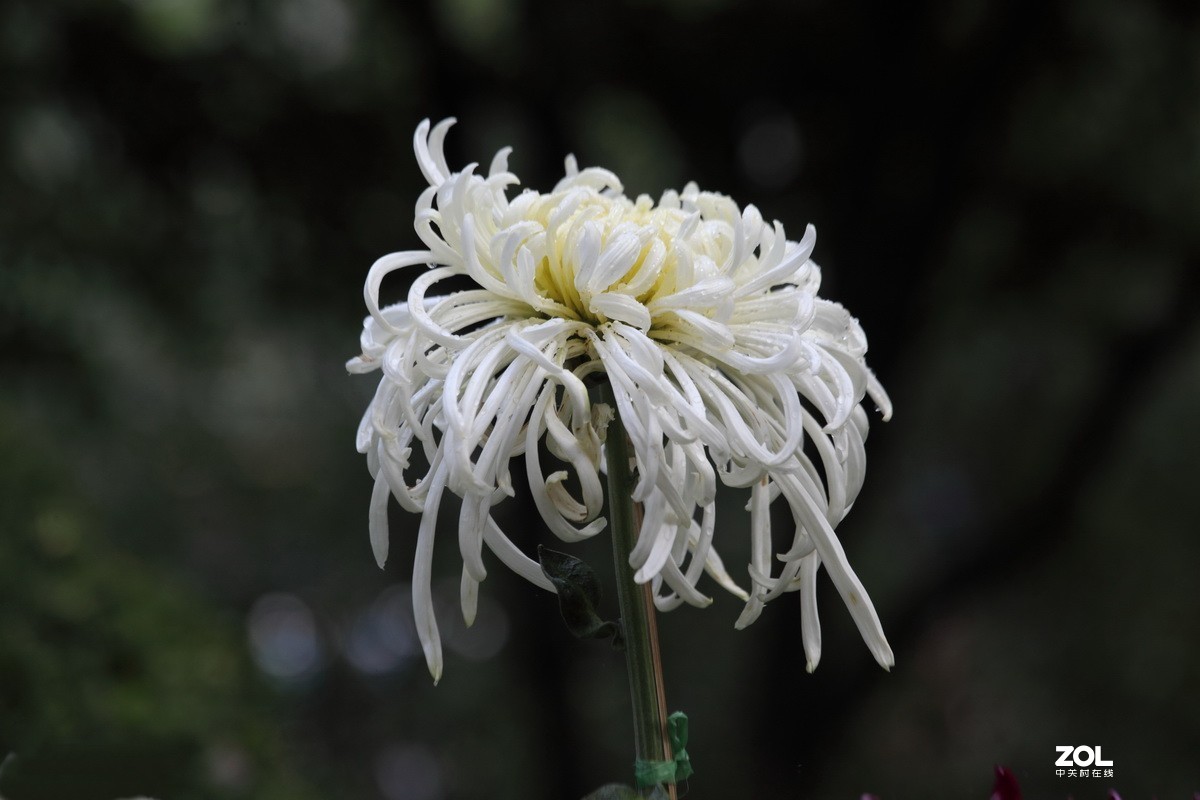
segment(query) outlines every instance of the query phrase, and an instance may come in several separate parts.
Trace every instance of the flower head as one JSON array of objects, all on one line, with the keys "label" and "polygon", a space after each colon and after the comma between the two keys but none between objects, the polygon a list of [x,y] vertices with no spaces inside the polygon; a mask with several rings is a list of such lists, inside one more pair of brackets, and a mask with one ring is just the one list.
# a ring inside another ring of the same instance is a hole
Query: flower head
[{"label": "flower head", "polygon": [[[435,681],[442,669],[441,646],[429,594],[435,520],[446,489],[462,498],[457,541],[463,562],[460,603],[468,625],[473,620],[486,547],[504,564],[538,586],[553,590],[539,568],[494,521],[490,509],[513,492],[510,468],[521,454],[533,498],[546,526],[562,540],[578,541],[603,531],[601,468],[606,424],[614,410],[591,401],[585,382],[591,375],[609,381],[634,454],[635,500],[643,504],[643,522],[629,559],[639,582],[651,582],[658,609],[711,603],[698,585],[703,573],[747,603],[736,626],[753,623],[765,603],[787,591],[801,591],[803,643],[810,671],[821,656],[814,581],[824,565],[876,659],[887,668],[894,660],[870,600],[850,566],[834,531],[856,498],[865,474],[866,395],[889,417],[891,403],[865,364],[866,340],[857,322],[842,306],[817,297],[821,271],[811,259],[816,230],[809,225],[799,241],[789,241],[780,222],[767,223],[753,205],[741,210],[730,198],[689,185],[659,198],[627,199],[615,174],[600,168],[579,169],[569,156],[565,176],[549,194],[527,190],[509,198],[508,148],[498,152],[485,175],[448,169],[441,146],[453,119],[431,128],[426,120],[413,139],[417,160],[429,186],[416,201],[415,230],[426,248],[384,255],[368,272],[362,354],[348,363],[350,372],[383,371],[379,386],[359,429],[358,444],[376,481],[370,511],[371,544],[381,567],[388,555],[388,498],[421,515],[412,585],[418,634]],[[732,580],[714,548],[717,485],[748,488],[752,551],[747,592]],[[380,308],[379,289],[386,274],[408,267],[426,267],[413,282],[405,303]],[[789,545],[779,553],[773,545],[769,505],[782,495],[795,523]],[[434,295],[434,286],[458,275],[473,280],[475,288]],[[546,473],[540,443],[566,468]],[[421,451],[421,474],[411,478],[415,450]]]}]

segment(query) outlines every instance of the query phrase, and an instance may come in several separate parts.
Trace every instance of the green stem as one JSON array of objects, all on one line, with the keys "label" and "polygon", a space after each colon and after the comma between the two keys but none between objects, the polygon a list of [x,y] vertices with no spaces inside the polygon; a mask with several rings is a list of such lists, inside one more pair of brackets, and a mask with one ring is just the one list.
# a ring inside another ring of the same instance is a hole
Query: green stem
[{"label": "green stem", "polygon": [[[601,392],[602,400],[611,406],[614,415],[607,429],[606,450],[610,521],[618,599],[624,636],[626,661],[633,709],[635,753],[637,761],[668,761],[672,756],[666,732],[666,711],[656,621],[650,586],[637,584],[629,560],[639,529],[640,507],[635,508],[628,442],[610,386],[605,384]],[[641,796],[648,797],[654,787],[638,788]],[[667,784],[670,798],[675,798],[674,784]]]}]

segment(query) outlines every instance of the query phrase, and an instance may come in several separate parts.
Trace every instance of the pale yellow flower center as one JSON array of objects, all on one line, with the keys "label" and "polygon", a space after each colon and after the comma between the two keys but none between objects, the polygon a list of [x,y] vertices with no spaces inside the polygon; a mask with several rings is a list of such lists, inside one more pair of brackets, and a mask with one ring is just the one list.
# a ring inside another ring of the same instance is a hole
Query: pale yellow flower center
[{"label": "pale yellow flower center", "polygon": [[[593,308],[592,297],[604,293],[622,294],[645,306],[661,291],[674,291],[678,282],[675,239],[687,214],[679,209],[655,207],[650,197],[642,196],[634,203],[623,197],[613,198],[598,196],[588,199],[564,220],[554,219],[558,204],[553,202],[538,203],[529,216],[547,228],[548,248],[536,268],[534,284],[538,292],[566,308],[575,319],[597,325],[608,321],[607,317]],[[619,240],[630,253],[636,246],[636,255],[620,274],[589,282],[587,256],[590,251],[602,264],[606,258],[612,259]],[[590,248],[583,241],[589,237],[594,239]]]}]

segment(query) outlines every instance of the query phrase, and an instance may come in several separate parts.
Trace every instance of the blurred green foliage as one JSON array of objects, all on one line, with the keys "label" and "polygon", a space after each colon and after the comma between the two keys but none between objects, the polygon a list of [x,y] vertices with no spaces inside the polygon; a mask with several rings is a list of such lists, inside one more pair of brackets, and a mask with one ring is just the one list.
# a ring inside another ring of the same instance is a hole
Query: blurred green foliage
[{"label": "blurred green foliage", "polygon": [[240,645],[240,626],[192,591],[103,538],[94,523],[94,514],[65,476],[68,472],[55,454],[43,450],[5,414],[0,417],[0,451],[11,455],[0,463],[0,480],[6,489],[0,527],[6,534],[0,541],[0,750],[14,755],[6,765],[0,789],[15,798],[111,798],[119,795],[148,794],[185,798],[218,797],[304,798],[316,796],[284,757],[285,745],[270,721],[275,703],[258,682]]}]

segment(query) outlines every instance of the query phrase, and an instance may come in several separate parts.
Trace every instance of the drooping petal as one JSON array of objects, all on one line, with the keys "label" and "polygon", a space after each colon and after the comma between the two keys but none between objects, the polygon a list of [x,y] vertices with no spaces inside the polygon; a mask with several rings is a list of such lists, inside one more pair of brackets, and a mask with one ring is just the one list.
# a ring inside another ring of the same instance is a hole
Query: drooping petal
[{"label": "drooping petal", "polygon": [[428,669],[436,684],[440,679],[443,666],[442,646],[432,600],[432,565],[435,527],[442,494],[445,487],[445,467],[443,466],[432,478],[425,511],[420,521],[414,564],[412,586],[412,596],[417,635],[423,651]]},{"label": "drooping petal", "polygon": [[369,520],[370,538],[373,553],[379,567],[384,568],[387,560],[389,548],[389,532],[387,515],[388,503],[390,492],[385,475],[381,472],[376,478],[371,500]]}]

